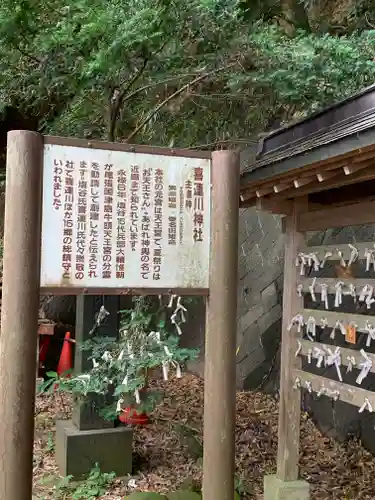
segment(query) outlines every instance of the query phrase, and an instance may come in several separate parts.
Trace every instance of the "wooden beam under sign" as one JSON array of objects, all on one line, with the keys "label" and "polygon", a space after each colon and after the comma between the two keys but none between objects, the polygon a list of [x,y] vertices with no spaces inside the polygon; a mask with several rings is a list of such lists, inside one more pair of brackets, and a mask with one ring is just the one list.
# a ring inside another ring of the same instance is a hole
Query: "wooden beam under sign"
[{"label": "wooden beam under sign", "polygon": [[367,201],[369,202],[357,203],[350,205],[346,205],[335,207],[329,207],[319,210],[299,214],[298,223],[298,229],[301,231],[317,231],[332,228],[336,228],[348,226],[375,223],[375,201]]},{"label": "wooden beam under sign", "polygon": [[283,201],[277,201],[275,202],[271,199],[261,198],[256,200],[256,209],[276,214],[291,215],[293,207],[293,203],[287,200]]},{"label": "wooden beam under sign", "polygon": [[357,407],[361,408],[367,398],[374,410],[375,408],[375,392],[369,391],[364,389],[339,382],[301,370],[294,370],[293,373],[294,379],[299,379],[301,383],[301,388],[306,388],[305,382],[311,383],[312,389],[315,393],[319,392],[323,387],[327,389],[332,393],[338,393],[338,400],[342,401]]}]

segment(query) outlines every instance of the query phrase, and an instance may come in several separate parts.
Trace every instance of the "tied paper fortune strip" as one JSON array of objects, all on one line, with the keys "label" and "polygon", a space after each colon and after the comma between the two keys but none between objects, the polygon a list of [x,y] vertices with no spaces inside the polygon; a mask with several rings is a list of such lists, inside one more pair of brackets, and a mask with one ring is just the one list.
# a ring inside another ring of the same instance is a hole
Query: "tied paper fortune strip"
[{"label": "tied paper fortune strip", "polygon": [[371,403],[368,398],[365,398],[364,402],[360,409],[359,408],[359,413],[362,413],[366,408],[371,414],[373,411],[373,409]]},{"label": "tied paper fortune strip", "polygon": [[359,364],[359,369],[360,367],[361,371],[356,380],[357,384],[361,385],[362,381],[366,378],[372,367],[372,361],[368,356],[366,352],[362,349],[361,349],[360,353],[363,357],[363,361]]},{"label": "tied paper fortune strip", "polygon": [[299,253],[296,259],[296,266],[300,266],[300,276],[304,276],[305,272],[305,268],[306,266],[310,267],[313,266],[314,270],[315,271],[319,271],[320,267],[320,262],[316,254],[317,253],[312,253],[306,254],[302,252],[300,253]]},{"label": "tied paper fortune strip", "polygon": [[338,281],[335,285],[335,298],[334,307],[338,308],[342,303],[342,299],[343,291],[342,289],[345,283],[342,281]]},{"label": "tied paper fortune strip", "polygon": [[346,360],[348,361],[347,369],[347,373],[352,372],[354,366],[355,368],[356,364],[356,360],[354,356],[347,356]]},{"label": "tied paper fortune strip", "polygon": [[309,286],[309,290],[311,297],[312,301],[315,302],[316,302],[315,288],[316,282],[316,277],[314,277],[314,278],[311,285]]},{"label": "tied paper fortune strip", "polygon": [[163,377],[166,382],[168,379],[169,369],[170,365],[171,365],[176,368],[176,377],[181,379],[182,375],[180,364],[177,361],[173,360],[173,355],[170,351],[168,347],[169,346],[164,346],[164,349],[168,359],[166,360],[162,363]]},{"label": "tied paper fortune strip", "polygon": [[[178,297],[176,307],[170,319],[171,319],[171,323],[174,324],[177,330],[178,335],[182,335],[182,331],[178,322],[177,321],[177,317],[179,313],[181,322],[182,323],[186,322],[185,314],[183,313],[187,312],[187,310],[181,303],[181,297]],[[171,300],[168,306],[170,309],[173,305],[173,299],[177,296],[172,296]]]},{"label": "tied paper fortune strip", "polygon": [[304,319],[302,315],[301,314],[297,314],[299,315],[294,316],[291,321],[287,329],[289,331],[291,331],[293,327],[293,326],[297,325],[297,329],[298,333],[300,333],[304,324]]},{"label": "tied paper fortune strip", "polygon": [[326,359],[326,366],[330,366],[334,365],[336,369],[337,374],[340,381],[341,382],[343,381],[340,367],[341,365],[341,352],[340,347],[336,347],[335,351],[333,353],[330,348],[326,347],[326,351],[328,355]]},{"label": "tied paper fortune strip", "polygon": [[351,248],[351,252],[350,257],[348,263],[348,267],[350,267],[353,263],[357,261],[359,256],[359,253],[357,249],[354,245],[350,244],[349,245],[350,250]]},{"label": "tied paper fortune strip", "polygon": [[324,302],[325,308],[327,310],[329,309],[328,296],[328,285],[324,283],[323,283],[319,286],[321,286],[321,301]]},{"label": "tied paper fortune strip", "polygon": [[306,324],[306,334],[309,340],[313,341],[316,336],[316,321],[314,317],[312,316],[310,316],[307,321]]},{"label": "tied paper fortune strip", "polygon": [[320,268],[323,269],[329,257],[332,257],[333,253],[331,252],[326,252],[322,262],[321,261]]},{"label": "tied paper fortune strip", "polygon": [[375,301],[374,297],[373,299],[374,287],[368,284],[366,284],[363,288],[359,296],[359,302],[365,302],[367,309],[370,309],[372,305]]},{"label": "tied paper fortune strip", "polygon": [[366,341],[366,346],[369,347],[370,347],[371,343],[371,340],[375,340],[375,327],[368,321],[367,320],[365,326],[364,330],[368,335]]},{"label": "tied paper fortune strip", "polygon": [[364,256],[366,260],[366,272],[369,272],[372,264],[374,272],[375,270],[375,243],[373,249],[370,249],[366,248],[365,251]]},{"label": "tied paper fortune strip", "polygon": [[344,326],[340,320],[337,320],[331,332],[330,337],[333,341],[335,338],[335,333],[337,328],[339,329],[341,334],[345,336],[346,334],[346,330]]}]

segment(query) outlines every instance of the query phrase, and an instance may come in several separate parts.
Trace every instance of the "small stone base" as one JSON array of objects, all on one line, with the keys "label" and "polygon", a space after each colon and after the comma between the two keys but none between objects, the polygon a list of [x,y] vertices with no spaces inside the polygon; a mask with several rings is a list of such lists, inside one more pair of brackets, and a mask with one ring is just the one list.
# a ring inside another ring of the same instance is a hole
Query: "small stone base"
[{"label": "small stone base", "polygon": [[282,481],[275,476],[264,476],[264,500],[310,500],[309,488],[309,484],[302,480],[286,482]]},{"label": "small stone base", "polygon": [[107,429],[100,429],[80,431],[75,427],[72,421],[58,421],[56,425],[56,459],[60,474],[63,476],[73,475],[73,480],[82,480],[94,467],[97,462],[102,472],[110,473],[115,472],[118,477],[122,477],[132,473],[132,429],[128,427],[122,427]]}]

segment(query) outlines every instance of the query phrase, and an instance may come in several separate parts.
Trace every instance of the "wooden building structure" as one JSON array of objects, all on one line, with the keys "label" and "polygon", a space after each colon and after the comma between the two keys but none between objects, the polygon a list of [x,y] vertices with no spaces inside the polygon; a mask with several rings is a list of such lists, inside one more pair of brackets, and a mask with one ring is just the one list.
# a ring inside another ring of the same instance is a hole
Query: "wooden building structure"
[{"label": "wooden building structure", "polygon": [[[317,395],[343,401],[358,407],[360,412],[375,410],[375,393],[361,388],[362,381],[370,373],[375,371],[375,355],[367,351],[375,337],[375,241],[367,241],[359,244],[350,240],[346,245],[307,246],[306,232],[371,223],[375,223],[375,85],[333,107],[318,113],[305,120],[276,131],[265,137],[260,143],[256,162],[241,173],[241,206],[251,206],[284,216],[283,227],[286,234],[285,251],[278,448],[276,477],[265,477],[265,500],[308,500],[309,496],[309,484],[300,480],[298,471],[301,409],[301,388]],[[331,264],[336,261],[336,267],[342,270],[339,276],[321,277]],[[323,365],[329,365],[336,370],[332,379],[317,374]],[[343,296],[355,305],[351,313],[342,310]],[[352,384],[347,383],[347,374],[353,370],[358,376]],[[309,365],[317,369],[312,374]],[[322,341],[328,333],[328,340]]]}]

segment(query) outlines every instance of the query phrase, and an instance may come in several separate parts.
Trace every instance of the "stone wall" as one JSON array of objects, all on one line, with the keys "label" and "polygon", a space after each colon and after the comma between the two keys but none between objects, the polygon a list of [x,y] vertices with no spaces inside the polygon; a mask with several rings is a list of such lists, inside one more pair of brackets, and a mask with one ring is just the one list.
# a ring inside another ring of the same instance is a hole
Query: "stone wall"
[{"label": "stone wall", "polygon": [[[237,343],[238,347],[237,364],[237,388],[253,388],[258,386],[269,373],[271,368],[275,363],[275,359],[279,344],[281,331],[281,303],[284,241],[284,237],[281,231],[281,220],[278,216],[258,211],[254,208],[240,209],[239,222],[239,266]],[[203,376],[204,366],[204,305],[203,301],[189,308],[189,321],[185,328],[182,340],[182,345],[192,347],[199,347],[201,351],[198,361],[190,366],[191,370]],[[243,168],[251,162],[255,155],[255,147],[243,151],[241,161]]]}]

